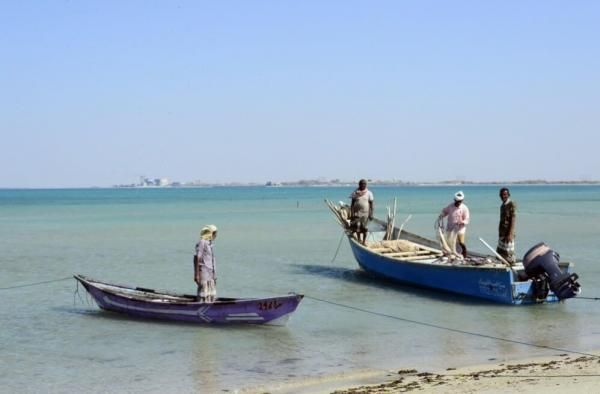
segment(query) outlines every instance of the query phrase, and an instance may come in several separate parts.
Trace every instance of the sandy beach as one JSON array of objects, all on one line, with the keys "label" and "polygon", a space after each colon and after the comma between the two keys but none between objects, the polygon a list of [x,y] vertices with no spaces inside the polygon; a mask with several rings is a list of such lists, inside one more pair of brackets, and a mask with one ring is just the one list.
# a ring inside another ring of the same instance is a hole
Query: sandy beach
[{"label": "sandy beach", "polygon": [[[515,391],[522,393],[538,393],[553,389],[557,389],[564,393],[597,393],[600,382],[600,356],[585,356],[562,354],[557,356],[481,365],[454,369],[450,367],[444,371],[435,372],[411,370],[399,370],[391,380],[374,385],[366,385],[350,388],[346,388],[332,391],[337,394],[351,394],[366,393],[370,394],[418,391],[424,390],[429,393],[501,393]],[[590,353],[596,355],[599,351]]]},{"label": "sandy beach", "polygon": [[419,371],[415,369],[404,369],[385,373],[373,371],[369,371],[353,374],[331,376],[295,384],[257,388],[241,391],[249,393],[274,393],[319,394],[323,393],[340,394],[375,394],[408,392],[447,393],[504,393],[508,392],[537,393],[558,390],[562,393],[597,393],[600,382],[600,351],[593,351],[586,355],[560,354],[552,356],[478,365],[458,368],[450,367],[442,371]]}]

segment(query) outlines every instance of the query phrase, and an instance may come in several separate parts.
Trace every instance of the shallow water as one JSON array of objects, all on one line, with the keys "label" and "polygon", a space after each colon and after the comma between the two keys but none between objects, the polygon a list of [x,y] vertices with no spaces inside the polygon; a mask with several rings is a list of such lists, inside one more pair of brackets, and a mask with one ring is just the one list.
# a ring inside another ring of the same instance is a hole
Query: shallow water
[{"label": "shallow water", "polygon": [[[0,310],[0,381],[3,392],[59,392],[79,390],[89,392],[223,392],[356,370],[413,368],[430,370],[500,359],[600,349],[599,301],[571,300],[563,303],[522,307],[502,306],[376,280],[359,271],[345,239],[332,263],[342,234],[322,199],[344,200],[351,190],[344,188],[243,188],[155,189],[0,190],[0,285],[3,301]],[[257,326],[217,327],[130,319],[98,309],[72,279],[25,287],[14,286],[65,278],[78,272],[104,281],[194,293],[191,258],[200,227],[211,222],[220,227],[216,246],[219,295],[232,297],[267,296],[295,291],[307,295],[286,327]],[[584,289],[582,296],[600,297],[599,284],[600,186],[515,186],[510,189],[518,204],[517,255],[521,255],[536,242],[545,241],[566,260],[574,261]],[[374,187],[377,216],[383,217],[394,197],[398,197],[398,223],[413,214],[405,229],[433,238],[433,224],[441,208],[449,203],[457,187]],[[496,186],[463,186],[472,216],[467,242],[473,250],[486,251],[476,238],[480,236],[495,246],[499,203]]]}]

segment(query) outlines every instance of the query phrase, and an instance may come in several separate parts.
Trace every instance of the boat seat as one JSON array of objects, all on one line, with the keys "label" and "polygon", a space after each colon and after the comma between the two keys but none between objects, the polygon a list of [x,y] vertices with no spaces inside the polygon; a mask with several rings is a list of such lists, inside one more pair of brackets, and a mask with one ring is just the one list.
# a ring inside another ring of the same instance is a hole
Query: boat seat
[{"label": "boat seat", "polygon": [[401,252],[397,252],[387,253],[383,252],[386,256],[391,257],[408,257],[420,255],[425,255],[432,254],[432,252],[425,250],[416,250],[418,251]]},{"label": "boat seat", "polygon": [[406,257],[405,256],[404,260],[411,261],[420,260],[435,259],[441,256],[441,254],[437,255],[438,254],[429,254],[425,255],[418,255]]}]

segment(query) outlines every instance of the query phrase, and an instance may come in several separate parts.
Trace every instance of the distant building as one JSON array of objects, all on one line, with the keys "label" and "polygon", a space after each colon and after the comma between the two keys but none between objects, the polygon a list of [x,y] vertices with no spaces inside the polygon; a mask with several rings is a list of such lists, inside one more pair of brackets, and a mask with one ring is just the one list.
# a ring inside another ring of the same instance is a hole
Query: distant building
[{"label": "distant building", "polygon": [[140,182],[139,186],[144,187],[150,187],[155,185],[154,181],[144,176],[141,176],[140,178]]},{"label": "distant building", "polygon": [[171,181],[167,178],[157,178],[151,179],[147,177],[143,176],[140,176],[138,184],[133,186],[140,187],[164,187],[171,186]]}]

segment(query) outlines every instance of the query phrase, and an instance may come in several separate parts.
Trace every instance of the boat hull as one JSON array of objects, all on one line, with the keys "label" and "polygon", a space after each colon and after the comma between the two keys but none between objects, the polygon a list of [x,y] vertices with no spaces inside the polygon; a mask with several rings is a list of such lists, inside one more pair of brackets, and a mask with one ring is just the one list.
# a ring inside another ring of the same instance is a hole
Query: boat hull
[{"label": "boat hull", "polygon": [[261,324],[284,325],[302,300],[303,295],[293,294],[277,297],[266,298],[232,299],[218,299],[212,303],[197,302],[194,296],[158,292],[151,289],[133,288],[125,286],[113,285],[93,280],[77,274],[75,278],[82,284],[101,309],[125,314],[134,317],[178,321],[205,324]]},{"label": "boat hull", "polygon": [[360,267],[370,274],[403,283],[433,289],[445,291],[505,304],[523,304],[559,301],[551,291],[544,300],[536,300],[532,281],[515,282],[512,270],[507,267],[494,267],[451,264],[434,264],[424,261],[411,261],[388,257],[370,250],[349,237],[352,251]]}]

